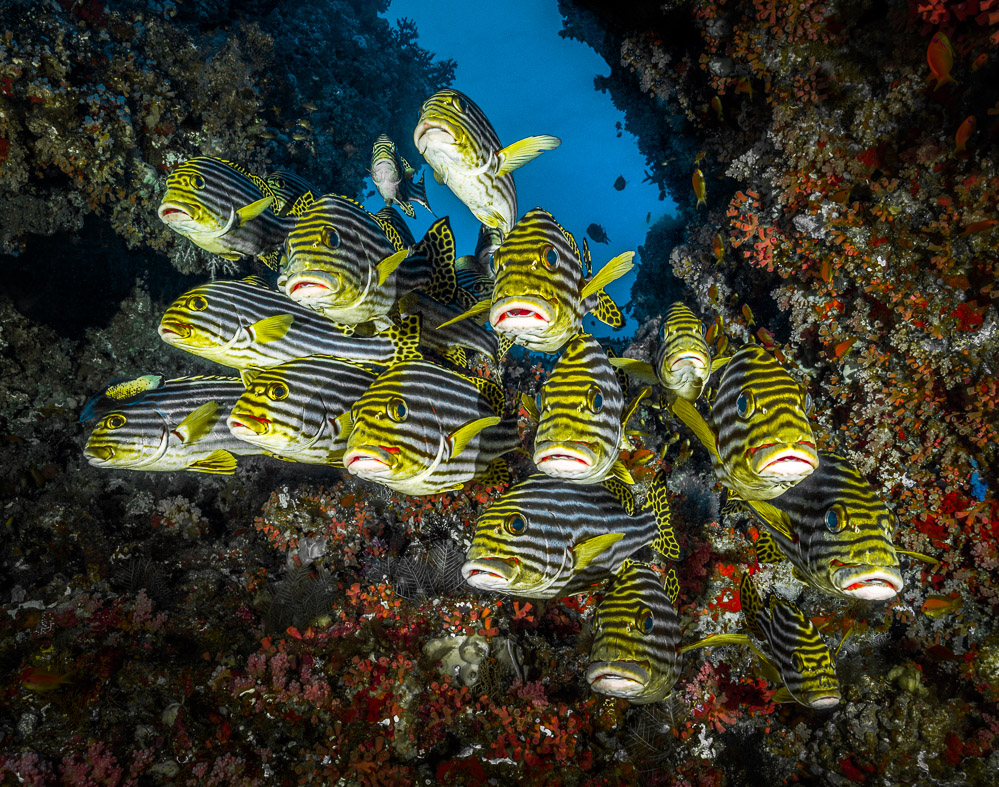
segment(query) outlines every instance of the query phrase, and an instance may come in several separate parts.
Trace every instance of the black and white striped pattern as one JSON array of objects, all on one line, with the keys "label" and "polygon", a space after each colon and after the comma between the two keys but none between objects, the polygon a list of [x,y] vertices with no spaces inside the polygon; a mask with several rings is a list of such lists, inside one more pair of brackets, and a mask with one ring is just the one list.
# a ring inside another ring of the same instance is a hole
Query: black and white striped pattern
[{"label": "black and white striped pattern", "polygon": [[892,540],[894,517],[867,481],[846,457],[828,452],[819,452],[819,468],[801,482],[770,502],[770,507],[752,506],[754,512],[805,581],[817,589],[834,596],[872,600],[886,600],[895,596],[904,587],[898,559]]},{"label": "black and white striped pattern", "polygon": [[661,701],[668,695],[679,677],[680,667],[679,649],[681,632],[675,604],[678,587],[675,571],[671,568],[665,577],[647,565],[628,560],[597,608],[593,622],[595,634],[586,675],[588,683],[596,693],[625,698],[633,703],[642,704]]},{"label": "black and white striped pattern", "polygon": [[202,156],[193,158],[176,167],[167,178],[165,194],[158,209],[159,218],[172,229],[208,251],[232,259],[246,255],[261,256],[279,246],[294,225],[294,219],[280,217],[269,207],[250,221],[242,223],[236,214],[239,210],[266,197],[274,197],[265,181],[231,162],[215,157]]},{"label": "black and white striped pattern", "polygon": [[497,175],[499,161],[496,155],[502,147],[494,129],[481,109],[468,97],[456,90],[443,88],[424,102],[414,134],[414,145],[439,177],[483,224],[509,233],[518,217],[516,191],[512,174]]},{"label": "black and white striped pattern", "polygon": [[749,629],[760,639],[767,643],[781,677],[790,695],[800,704],[814,708],[828,708],[840,703],[840,694],[833,655],[812,622],[793,604],[773,593],[769,595],[765,609],[749,573],[743,575],[740,585],[740,601]]},{"label": "black and white striped pattern", "polygon": [[433,298],[427,292],[417,289],[399,301],[400,315],[404,318],[418,313],[421,317],[421,345],[442,355],[448,355],[454,347],[468,348],[495,360],[498,352],[498,341],[495,333],[488,331],[473,320],[462,320],[440,329],[441,324],[450,321],[464,312],[465,308],[453,302],[445,304]]},{"label": "black and white striped pattern", "polygon": [[539,470],[553,476],[584,484],[598,483],[607,478],[614,463],[618,461],[623,429],[624,398],[616,374],[599,342],[588,334],[579,334],[568,343],[541,390],[540,420],[534,445],[533,459]]},{"label": "black and white striped pattern", "polygon": [[341,466],[350,428],[345,428],[343,417],[376,379],[376,374],[357,365],[340,359],[317,355],[289,361],[261,372],[248,381],[246,389],[232,409],[227,422],[230,430],[235,437],[284,458],[300,462]]},{"label": "black and white striped pattern", "polygon": [[[622,506],[621,500],[604,485],[581,485],[537,473],[513,487],[493,503],[478,520],[474,537],[462,570],[466,581],[474,587],[530,598],[552,598],[591,591],[618,572],[626,559],[654,541],[658,532],[657,518],[645,509],[629,515]],[[606,537],[600,553],[584,566],[578,558],[597,537]]]},{"label": "black and white striped pattern", "polygon": [[676,301],[669,307],[660,326],[659,341],[655,357],[655,367],[659,380],[666,389],[675,395],[692,402],[699,398],[707,384],[710,374],[712,360],[708,346],[704,339],[704,331],[702,323],[686,305]]},{"label": "black and white striped pattern", "polygon": [[279,217],[288,215],[297,202],[307,195],[311,195],[312,199],[321,194],[321,191],[295,172],[283,169],[268,174],[265,180],[275,199],[272,209]]},{"label": "black and white striped pattern", "polygon": [[[245,455],[262,453],[261,449],[234,438],[226,424],[226,418],[245,388],[239,378],[213,377],[193,377],[167,380],[162,387],[129,404],[105,413],[93,428],[84,451],[91,465],[99,467],[154,471],[199,470],[203,472],[233,472],[201,468],[197,464],[219,454]],[[185,418],[210,402],[215,404],[207,409],[211,415],[201,432],[193,436],[180,427]]]},{"label": "black and white striped pattern", "polygon": [[718,454],[715,467],[719,480],[744,500],[769,500],[779,495],[811,473],[818,464],[815,441],[807,415],[806,392],[763,348],[753,345],[742,349],[733,356],[722,372],[711,416],[715,434]]},{"label": "black and white striped pattern", "polygon": [[[269,287],[260,279],[250,278],[242,280],[218,280],[192,289],[176,300],[160,319],[159,333],[162,339],[171,345],[229,367],[240,369],[272,367],[296,358],[321,354],[376,364],[389,364],[396,352],[396,339],[390,333],[367,336],[350,335],[322,316]],[[269,320],[279,320],[286,316],[287,331],[280,338],[261,341],[261,327]]]},{"label": "black and white striped pattern", "polygon": [[582,257],[573,236],[559,225],[551,214],[540,208],[534,208],[525,214],[494,253],[493,262],[496,275],[489,321],[497,332],[508,334],[516,343],[538,352],[555,352],[580,331],[585,308],[580,298],[584,282]]},{"label": "black and white striped pattern", "polygon": [[503,398],[499,386],[489,381],[476,382],[471,378],[426,361],[400,363],[381,374],[352,409],[353,426],[344,460],[345,467],[351,473],[409,495],[427,495],[456,489],[485,471],[500,455],[519,447],[516,419],[502,420],[478,432],[457,455],[453,455],[453,437],[462,427],[485,418],[503,418],[497,403]]}]

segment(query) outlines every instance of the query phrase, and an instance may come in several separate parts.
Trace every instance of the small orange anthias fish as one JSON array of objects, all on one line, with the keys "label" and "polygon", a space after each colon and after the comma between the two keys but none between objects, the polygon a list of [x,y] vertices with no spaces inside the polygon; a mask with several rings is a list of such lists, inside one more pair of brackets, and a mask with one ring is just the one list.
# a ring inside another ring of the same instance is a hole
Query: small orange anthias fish
[{"label": "small orange anthias fish", "polygon": [[932,618],[937,618],[950,613],[955,612],[960,609],[963,603],[963,600],[959,595],[954,594],[950,595],[928,595],[921,608],[922,613]]},{"label": "small orange anthias fish", "polygon": [[697,202],[696,207],[699,208],[703,205],[706,205],[706,186],[703,174],[701,170],[696,168],[692,177],[692,183]]},{"label": "small orange anthias fish", "polygon": [[30,667],[23,670],[20,674],[20,683],[28,690],[42,692],[51,691],[71,682],[71,672],[61,673],[38,667]]},{"label": "small orange anthias fish", "polygon": [[720,233],[717,233],[712,242],[712,247],[715,257],[716,263],[719,264],[724,260],[725,248],[723,239]]},{"label": "small orange anthias fish", "polygon": [[972,72],[976,72],[987,64],[988,60],[988,53],[984,52],[979,54],[973,62],[971,68]]},{"label": "small orange anthias fish", "polygon": [[953,66],[953,49],[947,36],[943,32],[938,32],[932,37],[927,50],[927,60],[933,76],[937,81],[934,91],[942,85],[949,82],[957,84],[950,73]]},{"label": "small orange anthias fish", "polygon": [[976,120],[974,115],[970,115],[962,122],[955,135],[955,147],[954,152],[957,153],[965,150],[967,141],[974,132],[976,128]]}]

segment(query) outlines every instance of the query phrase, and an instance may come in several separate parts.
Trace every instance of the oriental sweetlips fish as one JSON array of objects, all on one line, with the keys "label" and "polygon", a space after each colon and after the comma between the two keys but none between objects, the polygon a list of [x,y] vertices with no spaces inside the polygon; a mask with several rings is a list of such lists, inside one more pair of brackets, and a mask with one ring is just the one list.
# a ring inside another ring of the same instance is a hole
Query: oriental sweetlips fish
[{"label": "oriental sweetlips fish", "polygon": [[360,335],[353,327],[339,326],[269,287],[262,278],[250,277],[241,280],[217,280],[192,289],[174,301],[161,318],[158,330],[161,339],[172,346],[226,366],[242,370],[268,368],[296,358],[317,354],[329,355],[379,365],[421,358],[417,346],[420,341],[419,319],[414,318],[374,335]]},{"label": "oriental sweetlips fish", "polygon": [[484,483],[495,484],[510,478],[505,463],[500,456],[519,447],[516,419],[503,419],[504,404],[502,390],[492,381],[453,372],[435,364],[423,361],[397,364],[381,374],[351,410],[352,427],[343,461],[345,468],[352,474],[409,495],[428,495],[458,489],[474,478],[482,478]]},{"label": "oriental sweetlips fish", "polygon": [[512,172],[532,160],[543,152],[559,146],[561,140],[549,135],[532,136],[502,148],[495,131],[482,110],[468,97],[456,90],[446,88],[436,93],[423,103],[414,135],[414,145],[434,171],[437,181],[448,186],[482,224],[502,230],[504,234],[510,231],[518,217],[516,193]]},{"label": "oriental sweetlips fish", "polygon": [[230,260],[238,260],[244,256],[256,256],[273,268],[277,268],[280,255],[279,247],[295,223],[293,217],[279,217],[272,209],[276,197],[264,179],[248,172],[238,165],[220,158],[203,156],[193,158],[176,167],[167,178],[165,194],[158,208],[158,217],[169,227],[202,248]]},{"label": "oriental sweetlips fish", "polygon": [[491,297],[495,278],[493,268],[493,255],[502,243],[502,235],[498,230],[480,225],[475,251],[473,255],[467,255],[457,258],[456,265],[457,286],[474,296],[476,301]]},{"label": "oriental sweetlips fish", "polygon": [[287,260],[277,284],[292,299],[336,322],[352,325],[373,321],[377,329],[385,329],[391,322],[387,316],[398,299],[411,290],[422,287],[441,302],[448,302],[455,296],[455,242],[447,217],[434,223],[420,242],[411,247],[397,225],[402,220],[391,207],[372,215],[356,202],[345,197],[326,195],[315,201],[299,215],[295,228],[289,233],[285,245]]},{"label": "oriental sweetlips fish", "polygon": [[659,342],[656,352],[654,365],[628,358],[617,358],[610,360],[613,366],[623,369],[629,374],[644,382],[661,385],[665,388],[667,400],[672,403],[678,397],[694,403],[706,388],[709,376],[726,363],[728,358],[713,360],[704,337],[703,325],[689,308],[679,302],[674,302],[667,311],[659,328]]},{"label": "oriental sweetlips fish", "polygon": [[246,389],[229,413],[227,425],[234,436],[282,458],[299,462],[341,466],[349,432],[350,409],[376,379],[376,374],[354,363],[340,359],[317,355],[293,360],[263,371],[245,376]]},{"label": "oriental sweetlips fish", "polygon": [[679,649],[681,637],[680,623],[675,607],[680,588],[675,570],[671,569],[663,576],[648,565],[628,559],[606,592],[594,615],[595,638],[591,647],[586,677],[593,691],[610,696],[624,698],[635,704],[658,702],[668,696],[680,675]]},{"label": "oriental sweetlips fish", "polygon": [[312,201],[323,192],[293,171],[281,169],[267,175],[265,180],[274,197],[274,202],[270,208],[279,216],[285,216],[291,214],[293,208],[299,210]]},{"label": "oriental sweetlips fish", "polygon": [[673,535],[664,478],[657,476],[649,490],[652,512],[637,509],[633,495],[621,482],[610,478],[602,484],[580,485],[538,473],[509,489],[481,515],[461,572],[471,587],[525,597],[546,599],[587,592],[618,574],[627,559],[648,546],[670,559],[679,558],[679,547]]},{"label": "oriental sweetlips fish", "polygon": [[370,174],[377,190],[387,205],[399,206],[411,218],[415,218],[416,213],[412,203],[420,204],[433,214],[427,199],[424,181],[422,175],[419,181],[414,180],[415,170],[399,155],[396,144],[385,134],[379,136],[372,148]]},{"label": "oriental sweetlips fish", "polygon": [[403,322],[419,314],[421,345],[437,352],[458,366],[466,366],[469,360],[467,350],[471,350],[495,360],[499,352],[499,343],[496,335],[471,320],[465,320],[455,323],[454,318],[460,315],[472,296],[459,288],[457,292],[462,297],[450,303],[441,303],[422,290],[415,290],[400,298],[397,304],[398,313]]},{"label": "oriental sweetlips fish", "polygon": [[805,706],[816,709],[829,708],[838,704],[841,698],[833,655],[813,623],[793,604],[771,592],[765,607],[751,578],[747,572],[742,577],[740,584],[740,603],[749,629],[758,639],[767,643],[784,686],[773,698],[776,703],[792,699]]},{"label": "oriental sweetlips fish", "polygon": [[90,464],[97,467],[155,471],[185,470],[217,474],[232,474],[236,468],[236,455],[261,454],[261,449],[234,438],[226,424],[226,418],[245,388],[239,378],[213,377],[190,377],[165,381],[161,386],[102,416],[92,430],[84,451]]},{"label": "oriental sweetlips fish", "polygon": [[535,401],[523,396],[524,407],[539,423],[534,445],[533,463],[544,473],[578,483],[598,483],[612,475],[627,483],[633,483],[633,479],[618,457],[624,441],[624,426],[633,409],[625,413],[624,396],[613,368],[599,343],[590,334],[579,334],[567,344]]},{"label": "oriental sweetlips fish", "polygon": [[752,502],[748,504],[774,540],[780,552],[790,560],[799,579],[821,591],[835,596],[871,600],[888,600],[902,590],[903,582],[899,569],[899,562],[892,540],[894,517],[867,481],[847,458],[833,453],[820,452],[819,468],[798,484],[770,502]]},{"label": "oriental sweetlips fish", "polygon": [[535,207],[520,220],[493,256],[496,278],[491,301],[481,301],[465,313],[462,318],[474,316],[488,310],[490,323],[497,332],[510,336],[514,342],[533,351],[555,353],[581,330],[583,315],[588,311],[608,325],[619,328],[624,322],[623,315],[612,299],[603,291],[605,287],[632,269],[634,252],[625,252],[610,261],[590,279],[585,276],[590,267],[589,253],[585,243],[582,254],[572,234],[563,229],[548,212]]},{"label": "oriental sweetlips fish", "polygon": [[688,401],[679,398],[673,405],[673,410],[710,452],[717,477],[735,497],[748,501],[770,500],[780,495],[812,473],[820,465],[814,438],[807,414],[811,407],[811,398],[793,378],[763,348],[753,345],[739,350],[726,365],[720,380],[708,424]]}]

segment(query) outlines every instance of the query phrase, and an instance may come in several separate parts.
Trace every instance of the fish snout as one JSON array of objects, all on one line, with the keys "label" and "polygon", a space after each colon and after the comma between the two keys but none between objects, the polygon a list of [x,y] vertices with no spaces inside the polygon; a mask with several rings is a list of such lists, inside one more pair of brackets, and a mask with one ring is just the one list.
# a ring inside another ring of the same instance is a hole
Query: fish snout
[{"label": "fish snout", "polygon": [[270,429],[272,423],[269,419],[253,415],[245,410],[234,410],[227,419],[227,424],[232,434],[238,438],[258,438],[265,435]]},{"label": "fish snout", "polygon": [[834,571],[832,579],[835,586],[842,594],[855,598],[873,601],[890,600],[903,590],[904,581],[898,569],[888,566],[877,566],[866,564],[841,564]]},{"label": "fish snout", "polygon": [[363,478],[381,478],[392,474],[393,469],[397,463],[399,448],[369,444],[351,446],[343,455],[343,465],[348,472]]},{"label": "fish snout", "polygon": [[193,333],[193,329],[191,325],[185,322],[174,320],[162,319],[158,328],[158,334],[163,342],[172,344],[190,338]]},{"label": "fish snout", "polygon": [[335,274],[316,270],[310,270],[303,273],[294,274],[288,277],[284,284],[284,288],[287,295],[294,300],[302,303],[329,298],[338,293],[342,287],[342,279]]},{"label": "fish snout", "polygon": [[545,330],[553,319],[553,310],[548,302],[539,298],[528,296],[511,296],[500,300],[494,303],[490,311],[490,322],[495,330],[517,335],[538,333]]},{"label": "fish snout", "polygon": [[475,550],[474,545],[468,554],[469,559],[465,561],[461,568],[462,576],[469,585],[478,589],[499,591],[509,589],[519,572],[519,564],[513,559],[508,559],[497,557],[488,557],[471,559]]},{"label": "fish snout", "polygon": [[115,451],[113,447],[106,445],[88,445],[84,448],[84,453],[91,465],[98,466],[105,465],[112,461],[115,455]]},{"label": "fish snout", "polygon": [[545,441],[537,444],[533,459],[534,463],[540,470],[548,475],[559,478],[572,479],[587,475],[591,470],[596,461],[596,453],[590,443],[579,441]]},{"label": "fish snout", "polygon": [[803,440],[795,442],[778,442],[761,444],[748,450],[750,464],[758,476],[793,484],[802,480],[808,476],[818,467],[819,459],[814,443]]},{"label": "fish snout", "polygon": [[642,695],[645,691],[650,679],[650,669],[647,662],[624,661],[592,661],[586,671],[586,679],[593,691],[610,696],[624,698],[631,698]]}]

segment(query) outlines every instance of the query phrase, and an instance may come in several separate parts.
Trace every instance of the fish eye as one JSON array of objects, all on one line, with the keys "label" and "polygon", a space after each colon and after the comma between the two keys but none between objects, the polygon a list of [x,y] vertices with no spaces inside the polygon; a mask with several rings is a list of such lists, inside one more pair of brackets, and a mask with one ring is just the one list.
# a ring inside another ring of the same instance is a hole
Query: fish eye
[{"label": "fish eye", "polygon": [[451,101],[452,105],[456,111],[461,112],[462,108],[461,102],[457,96],[451,96]]},{"label": "fish eye", "polygon": [[800,673],[804,673],[806,666],[803,658],[799,652],[795,651],[792,655],[792,660],[791,658],[792,665],[796,672]]},{"label": "fish eye", "polygon": [[654,626],[654,617],[652,611],[648,609],[646,609],[640,612],[636,620],[638,631],[644,635],[647,635],[652,633]]},{"label": "fish eye", "polygon": [[813,398],[809,392],[805,392],[804,399],[804,411],[806,415],[810,414],[813,408],[814,404]]},{"label": "fish eye", "polygon": [[520,514],[512,514],[505,521],[504,526],[508,532],[514,535],[521,535],[526,531],[527,523],[526,519]]},{"label": "fish eye", "polygon": [[829,531],[835,533],[840,532],[848,526],[848,517],[846,511],[842,505],[838,503],[828,509],[824,516],[824,523]]},{"label": "fish eye", "polygon": [[541,255],[542,261],[545,267],[550,270],[554,269],[559,260],[559,254],[557,249],[550,245],[544,248]]},{"label": "fish eye", "polygon": [[195,189],[200,190],[204,189],[206,185],[206,181],[202,176],[198,174],[194,174],[190,180],[191,184]]},{"label": "fish eye", "polygon": [[104,421],[104,427],[111,430],[121,428],[125,424],[127,419],[123,416],[119,414],[111,414]]},{"label": "fish eye", "polygon": [[543,399],[542,392],[539,391],[536,396],[535,401],[539,413],[543,411]]},{"label": "fish eye", "polygon": [[497,271],[497,267],[495,259],[495,253],[491,252],[488,256],[488,264],[489,270],[491,274],[495,275]]},{"label": "fish eye", "polygon": [[401,422],[405,421],[408,415],[408,409],[404,401],[398,397],[394,397],[386,404],[386,411],[390,419],[397,422]]},{"label": "fish eye", "polygon": [[659,331],[659,336],[660,340],[665,340],[667,331],[667,323],[664,321],[661,325]]},{"label": "fish eye", "polygon": [[268,398],[274,401],[278,401],[286,399],[289,394],[289,390],[286,384],[279,382],[275,382],[268,385],[266,391]]},{"label": "fish eye", "polygon": [[595,414],[601,412],[604,402],[604,397],[596,386],[592,386],[588,389],[587,396],[587,407]]},{"label": "fish eye", "polygon": [[739,417],[743,418],[747,418],[755,411],[755,401],[751,390],[743,390],[737,399],[736,406]]},{"label": "fish eye", "polygon": [[187,304],[188,308],[192,311],[203,311],[207,309],[208,305],[207,299],[203,296],[199,295],[189,297]]},{"label": "fish eye", "polygon": [[340,247],[340,237],[336,229],[330,226],[324,226],[321,231],[320,236],[319,243],[329,248],[334,249]]}]

